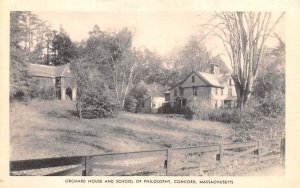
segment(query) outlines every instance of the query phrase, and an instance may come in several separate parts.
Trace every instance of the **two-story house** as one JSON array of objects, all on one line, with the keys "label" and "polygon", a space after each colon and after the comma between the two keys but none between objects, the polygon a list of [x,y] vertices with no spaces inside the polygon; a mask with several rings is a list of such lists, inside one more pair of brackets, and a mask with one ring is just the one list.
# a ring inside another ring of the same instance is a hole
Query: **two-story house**
[{"label": "two-story house", "polygon": [[230,75],[228,74],[220,74],[219,70],[217,65],[211,65],[209,73],[203,72],[198,72],[192,71],[188,76],[165,92],[165,100],[170,103],[173,108],[181,108],[185,106],[189,101],[196,97],[211,105],[211,106],[216,108],[223,107],[234,107],[236,104],[236,95],[234,83]]}]

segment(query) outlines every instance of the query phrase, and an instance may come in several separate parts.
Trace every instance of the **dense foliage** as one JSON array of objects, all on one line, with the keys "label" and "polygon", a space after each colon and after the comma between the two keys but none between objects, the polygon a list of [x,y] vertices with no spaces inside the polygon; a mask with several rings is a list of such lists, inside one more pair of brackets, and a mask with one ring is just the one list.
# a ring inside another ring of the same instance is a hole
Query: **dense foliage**
[{"label": "dense foliage", "polygon": [[117,111],[118,105],[114,93],[108,86],[103,78],[103,76],[100,71],[96,70],[95,65],[92,65],[88,59],[78,59],[77,61],[72,63],[72,69],[76,76],[78,97],[77,102],[77,111],[80,118],[87,118],[92,119],[90,118],[112,117]]},{"label": "dense foliage", "polygon": [[26,11],[25,13],[19,12],[12,12],[10,16],[11,16],[10,32],[10,67],[9,65],[10,71],[10,101],[18,100],[19,101],[28,101],[32,95],[31,91],[31,87],[34,87],[34,83],[30,78],[30,76],[27,70],[28,54],[30,53],[25,49],[28,47],[21,46],[26,39],[24,31],[24,26],[21,24],[25,17]]},{"label": "dense foliage", "polygon": [[79,109],[80,108],[80,112],[82,118],[86,118],[91,119],[95,118],[112,117],[117,111],[117,104],[114,97],[111,94],[111,93],[106,84],[102,79],[98,79],[94,81],[91,81],[87,88],[86,88],[88,92],[81,96],[79,101],[78,104],[80,103],[80,107],[77,108]]},{"label": "dense foliage", "polygon": [[59,32],[55,31],[53,31],[53,37],[51,45],[51,52],[52,52],[49,63],[56,65],[60,65],[68,63],[70,63],[72,59],[76,58],[78,56],[76,47],[74,43],[71,40],[69,36],[63,29],[61,27]]}]

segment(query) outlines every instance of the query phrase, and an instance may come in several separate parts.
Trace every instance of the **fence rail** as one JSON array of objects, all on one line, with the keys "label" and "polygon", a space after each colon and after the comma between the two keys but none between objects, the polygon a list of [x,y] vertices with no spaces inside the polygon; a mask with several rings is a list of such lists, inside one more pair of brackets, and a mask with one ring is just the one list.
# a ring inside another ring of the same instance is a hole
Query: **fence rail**
[{"label": "fence rail", "polygon": [[[215,145],[193,146],[189,147],[171,148],[152,150],[131,152],[115,153],[111,153],[98,155],[84,156],[48,158],[28,160],[10,161],[10,171],[11,175],[18,171],[22,171],[58,167],[68,167],[70,168],[47,174],[47,176],[58,176],[69,175],[78,172],[83,176],[88,176],[95,175],[94,170],[116,170],[118,171],[108,175],[134,175],[134,173],[143,172],[158,172],[162,175],[185,175],[193,171],[197,171],[201,166],[201,169],[209,169],[216,165],[226,162],[238,159],[242,157],[247,158],[254,158],[258,162],[274,159],[280,159],[284,160],[285,150],[285,139],[284,139],[272,140],[264,140],[253,142],[235,143]],[[208,153],[215,153],[215,162],[207,166],[203,166],[203,155]],[[178,169],[179,165],[175,165],[178,161],[180,153],[185,156],[182,161],[186,162]],[[197,155],[196,159],[187,161],[186,155]],[[119,165],[118,162],[126,160],[133,164]],[[138,161],[142,161],[142,163],[134,164]],[[189,166],[187,163],[193,164]]]}]

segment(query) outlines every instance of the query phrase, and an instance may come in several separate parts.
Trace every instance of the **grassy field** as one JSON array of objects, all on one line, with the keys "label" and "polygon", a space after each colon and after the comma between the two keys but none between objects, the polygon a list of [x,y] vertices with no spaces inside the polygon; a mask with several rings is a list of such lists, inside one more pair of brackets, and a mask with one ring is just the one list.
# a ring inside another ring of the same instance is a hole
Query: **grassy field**
[{"label": "grassy field", "polygon": [[125,112],[120,112],[115,118],[87,120],[89,119],[80,120],[76,115],[76,111],[75,103],[70,101],[32,101],[27,105],[17,103],[11,104],[10,113],[10,159],[15,160],[65,156],[101,154],[112,152],[126,152],[153,149],[162,148],[172,145],[172,147],[217,143],[225,143],[230,142],[229,137],[231,134],[231,125],[222,123],[196,120],[189,121],[173,115],[151,114],[137,114]]}]

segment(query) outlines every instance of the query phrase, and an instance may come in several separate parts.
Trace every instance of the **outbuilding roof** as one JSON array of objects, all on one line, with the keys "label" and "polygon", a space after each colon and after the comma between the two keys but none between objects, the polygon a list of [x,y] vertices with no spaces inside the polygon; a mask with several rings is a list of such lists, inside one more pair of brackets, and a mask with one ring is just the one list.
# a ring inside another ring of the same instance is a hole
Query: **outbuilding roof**
[{"label": "outbuilding roof", "polygon": [[53,78],[60,77],[72,77],[72,75],[69,70],[69,64],[67,64],[59,66],[52,66],[36,64],[28,64],[28,68],[29,72],[32,76],[43,77]]}]

